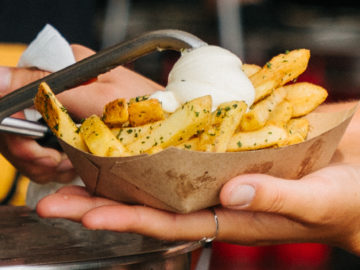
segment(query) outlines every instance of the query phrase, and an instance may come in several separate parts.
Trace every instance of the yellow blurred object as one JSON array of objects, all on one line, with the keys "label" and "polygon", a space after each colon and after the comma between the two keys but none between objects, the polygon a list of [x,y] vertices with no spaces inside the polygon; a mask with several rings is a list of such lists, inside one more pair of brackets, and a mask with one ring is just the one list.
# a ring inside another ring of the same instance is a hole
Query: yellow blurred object
[{"label": "yellow blurred object", "polygon": [[26,196],[27,190],[30,180],[24,176],[21,175],[18,180],[15,192],[11,198],[9,202],[10,205],[18,206],[22,206],[26,204]]},{"label": "yellow blurred object", "polygon": [[5,66],[16,66],[21,55],[24,50],[26,49],[27,45],[23,44],[22,44],[1,43],[0,44],[0,65]]},{"label": "yellow blurred object", "polygon": [[[21,176],[17,177],[18,176],[15,169],[4,157],[0,155],[0,168],[1,172],[0,183],[0,203],[5,201],[9,199],[8,203],[14,205],[25,205],[25,201],[27,188],[29,181],[26,177]],[[19,59],[23,51],[26,49],[27,45],[23,44],[0,43],[0,66],[16,66]]]},{"label": "yellow blurred object", "polygon": [[0,202],[4,200],[7,196],[8,193],[10,192],[14,182],[16,173],[15,169],[4,157],[0,155],[0,167],[2,174],[1,172],[0,185]]}]

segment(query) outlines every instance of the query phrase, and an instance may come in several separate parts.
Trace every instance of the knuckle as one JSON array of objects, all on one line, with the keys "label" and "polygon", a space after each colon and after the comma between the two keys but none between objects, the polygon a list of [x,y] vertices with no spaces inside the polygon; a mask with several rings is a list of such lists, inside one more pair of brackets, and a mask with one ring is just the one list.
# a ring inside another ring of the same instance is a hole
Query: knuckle
[{"label": "knuckle", "polygon": [[334,213],[332,209],[328,208],[319,208],[318,210],[314,212],[313,209],[309,209],[308,214],[303,217],[308,224],[315,225],[319,225],[324,226],[332,224],[334,220]]},{"label": "knuckle", "polygon": [[263,206],[265,211],[268,212],[273,212],[278,213],[282,211],[284,207],[284,203],[285,199],[283,194],[279,189],[275,188],[274,188],[272,189],[271,190],[270,199],[264,202],[265,205]]}]

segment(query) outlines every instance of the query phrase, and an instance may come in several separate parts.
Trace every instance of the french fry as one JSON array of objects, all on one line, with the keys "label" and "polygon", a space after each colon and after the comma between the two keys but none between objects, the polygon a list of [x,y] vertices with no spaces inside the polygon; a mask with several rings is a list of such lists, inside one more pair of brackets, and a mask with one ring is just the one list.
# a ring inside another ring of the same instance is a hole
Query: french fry
[{"label": "french fry", "polygon": [[274,89],[279,87],[295,79],[306,70],[310,56],[310,51],[306,49],[297,49],[284,54],[280,54],[274,57],[259,71],[254,74],[249,78],[253,85],[255,89],[255,102],[262,99],[271,93]]},{"label": "french fry", "polygon": [[234,101],[230,102],[226,102],[220,105],[219,106],[216,111],[212,113],[212,124],[211,128],[203,133],[200,138],[200,149],[204,149],[205,151],[216,152],[225,152],[230,139],[233,134],[239,125],[243,115],[245,113],[247,106],[243,101]]},{"label": "french fry", "polygon": [[120,98],[113,101],[112,101],[105,105],[104,110],[103,116],[102,118],[104,122],[108,125],[113,126],[118,126],[123,124],[128,121],[129,115],[128,110],[128,106],[126,100],[122,98]]},{"label": "french fry", "polygon": [[297,83],[289,85],[282,87],[287,91],[286,99],[292,104],[293,108],[293,113],[292,117],[297,117],[306,115],[312,111],[322,103],[324,102],[328,95],[327,91],[323,88],[317,85],[305,82],[300,82],[302,83]]},{"label": "french fry", "polygon": [[247,106],[245,102],[241,101],[237,101],[233,102],[229,102],[228,104],[223,104],[219,107],[225,111],[225,116],[219,127],[218,137],[217,135],[215,138],[214,152],[226,152],[227,146],[232,136],[239,125],[244,113],[246,112]]},{"label": "french fry", "polygon": [[249,77],[251,76],[257,72],[261,70],[261,67],[257,65],[253,64],[243,64],[242,67],[242,69],[246,76]]},{"label": "french fry", "polygon": [[199,150],[199,138],[201,137],[196,137],[192,138],[175,146],[177,148],[185,150],[192,150],[194,151]]},{"label": "french fry", "polygon": [[289,121],[286,126],[286,129],[288,133],[288,135],[287,139],[282,141],[277,145],[282,146],[290,145],[303,142],[307,137],[307,135],[309,131],[310,126],[309,125],[309,121],[305,118],[294,118]]},{"label": "french fry", "polygon": [[297,118],[295,119],[291,119],[287,125],[287,129],[290,135],[291,134],[297,133],[300,134],[304,139],[307,137],[310,127],[309,121],[305,118]]},{"label": "french fry", "polygon": [[282,88],[277,88],[271,95],[259,102],[252,106],[252,107],[243,117],[240,124],[240,129],[243,131],[251,131],[256,130],[261,128],[265,125],[269,118],[270,113],[275,109],[277,105],[285,99],[286,95],[286,91]]},{"label": "french fry", "polygon": [[229,145],[228,143],[227,151],[232,152],[245,151],[249,150],[253,150],[265,148],[277,145],[277,144],[283,140],[286,140],[287,136],[287,132],[284,128],[273,125],[268,125],[258,130],[246,132],[238,132],[234,134],[230,140]]},{"label": "french fry", "polygon": [[213,152],[214,150],[214,143],[215,137],[218,132],[219,127],[216,125],[212,124],[212,123],[211,119],[209,124],[201,134],[199,138],[198,147],[198,148],[200,151],[209,152]]},{"label": "french fry", "polygon": [[162,120],[152,123],[151,123],[136,127],[113,128],[111,128],[111,131],[116,138],[124,145],[126,146],[126,145],[131,143],[138,139],[143,134],[150,134],[154,128],[158,127],[164,121]]},{"label": "french fry", "polygon": [[164,113],[162,109],[161,103],[156,99],[149,99],[141,101],[132,103],[131,103],[128,108],[129,118],[130,125],[134,127],[143,125],[149,123],[155,122],[164,119]]},{"label": "french fry", "polygon": [[91,153],[99,156],[110,157],[128,156],[129,154],[125,148],[119,140],[114,136],[110,130],[106,125],[101,119],[101,118],[95,115],[93,115],[84,120],[80,128],[80,134],[83,138]]},{"label": "french fry", "polygon": [[139,96],[132,98],[129,100],[129,104],[130,104],[142,101],[149,99],[149,95],[142,95],[144,96]]},{"label": "french fry", "polygon": [[282,127],[285,127],[288,122],[291,118],[293,113],[293,108],[290,102],[284,100],[278,104],[274,109],[274,110],[270,112],[269,117],[266,123],[266,125],[274,125]]},{"label": "french fry", "polygon": [[167,118],[157,127],[152,130],[151,134],[147,135],[143,135],[135,141],[127,145],[128,150],[133,154],[139,154],[151,151],[151,148],[159,146],[163,148],[172,145],[177,145],[187,140],[194,135],[202,131],[208,123],[210,119],[210,115],[212,101],[210,96],[206,96],[197,98],[183,105]]},{"label": "french fry", "polygon": [[38,91],[34,99],[34,103],[35,107],[40,113],[53,133],[64,141],[73,146],[83,151],[87,151],[88,150],[82,138],[79,134],[77,125],[73,121],[67,112],[67,111],[57,98],[48,85],[43,81],[39,86]]}]

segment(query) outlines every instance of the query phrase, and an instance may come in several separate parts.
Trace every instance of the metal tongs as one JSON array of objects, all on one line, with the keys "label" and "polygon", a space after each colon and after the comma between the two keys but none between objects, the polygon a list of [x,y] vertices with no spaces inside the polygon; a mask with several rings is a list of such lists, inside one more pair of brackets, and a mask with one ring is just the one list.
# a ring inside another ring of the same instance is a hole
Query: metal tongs
[{"label": "metal tongs", "polygon": [[56,95],[57,94],[80,85],[120,65],[129,63],[140,57],[148,54],[157,50],[174,50],[179,51],[183,49],[188,49],[197,48],[208,44],[193,35],[183,31],[177,30],[160,30],[149,32],[129,41],[123,42],[101,51],[70,66],[16,90],[0,99],[0,132],[4,132],[28,136],[37,139],[41,138],[51,133],[46,125],[26,120],[12,118],[8,116],[25,109],[33,105],[33,99],[38,91],[38,87],[41,82],[46,82]]}]

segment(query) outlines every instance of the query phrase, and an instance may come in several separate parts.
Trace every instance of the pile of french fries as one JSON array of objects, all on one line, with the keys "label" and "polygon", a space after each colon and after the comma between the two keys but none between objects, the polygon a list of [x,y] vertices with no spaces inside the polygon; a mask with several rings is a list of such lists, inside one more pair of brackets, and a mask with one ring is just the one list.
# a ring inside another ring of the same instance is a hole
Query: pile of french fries
[{"label": "pile of french fries", "polygon": [[46,83],[42,83],[34,100],[36,109],[40,112],[54,134],[69,144],[79,149],[96,155],[108,157],[120,157],[136,155],[145,153],[152,154],[171,146],[187,150],[211,152],[232,152],[261,149],[272,147],[281,147],[305,141],[309,130],[309,123],[304,117],[326,100],[327,92],[324,88],[307,82],[295,82],[298,76],[306,70],[310,56],[309,50],[299,49],[280,54],[274,57],[262,67],[256,65],[244,64],[243,69],[255,88],[255,102],[249,109],[243,101],[234,101],[221,104],[215,111],[211,111],[212,105],[211,96],[204,96],[190,101],[184,104],[172,114],[163,111],[161,104],[157,99],[150,99],[146,96],[134,98],[129,101],[120,98],[111,102],[106,105],[102,116],[93,115],[83,121],[81,125],[76,125]]}]

